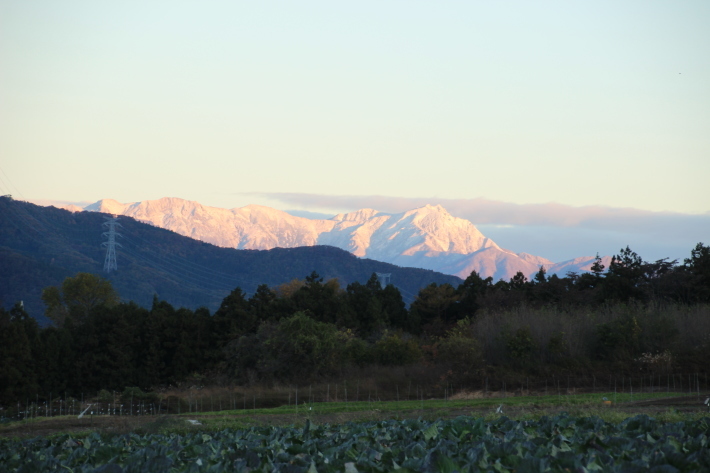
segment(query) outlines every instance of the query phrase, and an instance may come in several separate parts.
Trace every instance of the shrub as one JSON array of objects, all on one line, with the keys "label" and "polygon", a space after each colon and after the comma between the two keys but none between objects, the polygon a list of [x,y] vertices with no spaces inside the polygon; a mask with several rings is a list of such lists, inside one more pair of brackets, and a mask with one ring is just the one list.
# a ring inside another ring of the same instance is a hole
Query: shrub
[{"label": "shrub", "polygon": [[121,402],[125,404],[132,402],[134,403],[139,402],[158,402],[158,395],[155,393],[147,393],[143,391],[138,387],[126,387],[121,395]]},{"label": "shrub", "polygon": [[656,353],[674,350],[679,337],[679,331],[674,320],[667,316],[658,312],[647,315],[643,320],[642,332],[640,335],[640,342],[642,351]]},{"label": "shrub", "polygon": [[515,360],[520,362],[528,360],[535,349],[536,345],[531,333],[530,327],[526,326],[518,329],[512,334],[508,331],[503,334],[506,341],[506,347],[510,356]]},{"label": "shrub", "polygon": [[105,404],[107,404],[113,402],[114,398],[113,394],[107,390],[103,389],[98,392],[98,393],[97,397],[99,402]]},{"label": "shrub", "polygon": [[597,357],[607,361],[612,361],[625,363],[633,360],[639,349],[639,337],[641,333],[641,328],[638,323],[636,316],[624,315],[614,320],[597,326]]},{"label": "shrub", "polygon": [[558,331],[551,335],[546,346],[546,353],[549,361],[555,363],[560,363],[569,358],[569,347],[565,333],[566,332]]},{"label": "shrub", "polygon": [[434,349],[434,353],[436,361],[447,365],[452,376],[457,382],[464,382],[468,380],[477,373],[484,366],[484,360],[483,353],[480,342],[474,337],[472,321],[468,318],[464,318],[456,323],[456,325],[447,332],[446,337],[440,340],[436,345]]},{"label": "shrub", "polygon": [[461,336],[453,336],[443,340],[438,344],[437,357],[439,362],[449,365],[454,378],[460,382],[466,381],[478,373],[484,364],[482,352],[479,342],[475,339]]},{"label": "shrub", "polygon": [[354,337],[347,337],[344,347],[344,357],[346,361],[357,366],[362,367],[371,364],[374,360],[374,355],[373,351],[364,340]]},{"label": "shrub", "polygon": [[334,374],[348,361],[348,355],[357,359],[364,354],[362,345],[355,341],[352,333],[340,332],[334,324],[316,321],[305,312],[298,312],[292,316],[282,320],[276,325],[262,324],[256,334],[241,337],[237,340],[230,343],[227,348],[227,361],[232,376],[241,381],[260,379],[295,381],[304,381]]},{"label": "shrub", "polygon": [[401,366],[417,362],[422,358],[422,352],[418,344],[412,339],[405,340],[399,334],[387,334],[375,343],[374,351],[375,353],[375,360],[382,365],[397,366]]}]

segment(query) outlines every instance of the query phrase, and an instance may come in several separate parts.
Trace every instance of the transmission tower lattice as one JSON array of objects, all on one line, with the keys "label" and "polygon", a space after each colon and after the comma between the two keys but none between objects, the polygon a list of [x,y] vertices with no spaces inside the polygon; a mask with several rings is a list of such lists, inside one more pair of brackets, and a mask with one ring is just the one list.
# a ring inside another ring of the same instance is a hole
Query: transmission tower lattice
[{"label": "transmission tower lattice", "polygon": [[391,273],[376,273],[378,279],[383,290],[388,285],[391,283]]},{"label": "transmission tower lattice", "polygon": [[111,218],[109,217],[104,217],[106,221],[101,225],[108,228],[108,231],[103,233],[102,235],[108,238],[108,241],[102,243],[102,246],[107,248],[104,267],[104,271],[109,272],[112,270],[117,271],[116,251],[115,250],[116,246],[121,247],[121,245],[115,241],[116,236],[123,236],[116,232],[116,226],[121,227],[121,224],[117,222],[118,218],[116,217]]}]

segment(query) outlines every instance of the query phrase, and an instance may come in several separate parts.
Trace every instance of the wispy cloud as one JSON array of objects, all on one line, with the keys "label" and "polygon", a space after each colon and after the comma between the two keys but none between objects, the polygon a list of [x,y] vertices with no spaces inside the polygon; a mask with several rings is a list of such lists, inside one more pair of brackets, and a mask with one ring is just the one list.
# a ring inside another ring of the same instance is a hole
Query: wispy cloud
[{"label": "wispy cloud", "polygon": [[475,224],[482,225],[487,224],[504,225],[589,228],[589,229],[633,233],[663,232],[681,235],[704,235],[706,241],[710,236],[710,213],[697,215],[668,212],[655,212],[629,208],[618,208],[598,206],[575,207],[556,203],[532,204],[517,204],[480,198],[466,199],[418,198],[380,196],[330,195],[299,193],[257,193],[262,197],[285,204],[310,209],[342,211],[349,211],[364,208],[373,208],[384,212],[399,213],[429,204],[439,204],[445,207],[452,215],[469,220]]},{"label": "wispy cloud", "polygon": [[474,222],[485,234],[512,251],[541,255],[558,262],[581,256],[608,255],[617,254],[620,249],[628,245],[648,261],[664,258],[683,260],[698,242],[710,243],[710,212],[697,215],[666,212],[655,212],[637,209],[596,206],[575,207],[556,203],[534,204],[518,204],[480,198],[468,199],[415,198],[381,196],[329,195],[302,193],[254,193],[250,195],[284,206],[319,211],[347,212],[363,208],[370,208],[389,213],[399,213],[429,204],[441,204],[453,215]]}]

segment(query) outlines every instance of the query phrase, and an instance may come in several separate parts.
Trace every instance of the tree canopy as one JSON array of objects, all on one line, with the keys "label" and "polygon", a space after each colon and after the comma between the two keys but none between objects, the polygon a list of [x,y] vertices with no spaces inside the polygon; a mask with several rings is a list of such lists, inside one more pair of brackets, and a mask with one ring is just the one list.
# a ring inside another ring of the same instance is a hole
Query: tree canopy
[{"label": "tree canopy", "polygon": [[47,307],[45,314],[49,319],[60,325],[65,323],[69,319],[75,323],[82,323],[94,309],[100,306],[113,306],[119,302],[119,297],[109,281],[94,274],[86,273],[79,273],[75,276],[66,278],[59,287],[49,286],[42,292],[42,299]]},{"label": "tree canopy", "polygon": [[[236,286],[222,301],[217,310],[177,308],[156,296],[149,310],[131,302],[123,302],[108,280],[82,272],[44,290],[43,297],[52,326],[41,328],[19,302],[10,310],[0,309],[0,403],[35,396],[40,392],[77,392],[138,386],[145,389],[206,375],[241,382],[298,382],[337,375],[350,367],[378,365],[388,367],[414,364],[440,370],[439,379],[466,381],[489,369],[540,371],[546,367],[596,366],[619,371],[639,369],[639,360],[660,355],[683,366],[699,366],[710,357],[706,314],[710,303],[710,248],[699,242],[682,265],[665,259],[649,263],[628,247],[615,256],[605,273],[599,259],[590,273],[547,276],[543,268],[530,280],[520,273],[509,281],[494,282],[473,272],[459,286],[433,283],[421,289],[408,309],[398,288],[390,284],[383,288],[374,273],[364,282],[349,283],[344,289],[336,279],[324,280],[316,271],[283,287],[259,286],[251,296]],[[577,334],[572,336],[558,316],[546,318],[551,311],[569,319]],[[579,314],[599,313],[598,320]]]}]

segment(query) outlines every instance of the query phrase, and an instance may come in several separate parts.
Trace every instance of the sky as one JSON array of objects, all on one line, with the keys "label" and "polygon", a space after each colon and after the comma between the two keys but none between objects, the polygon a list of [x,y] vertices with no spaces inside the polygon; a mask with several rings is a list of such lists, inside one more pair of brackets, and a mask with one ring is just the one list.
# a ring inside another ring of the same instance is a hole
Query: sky
[{"label": "sky", "polygon": [[125,203],[174,196],[225,209],[252,204],[333,214],[376,203],[383,212],[399,212],[425,203],[442,204],[454,215],[468,219],[502,246],[559,261],[581,255],[610,254],[627,245],[649,260],[686,257],[697,241],[710,242],[710,3],[706,1],[412,1],[204,1],[0,1],[0,192],[31,201],[93,202],[108,197]]}]

